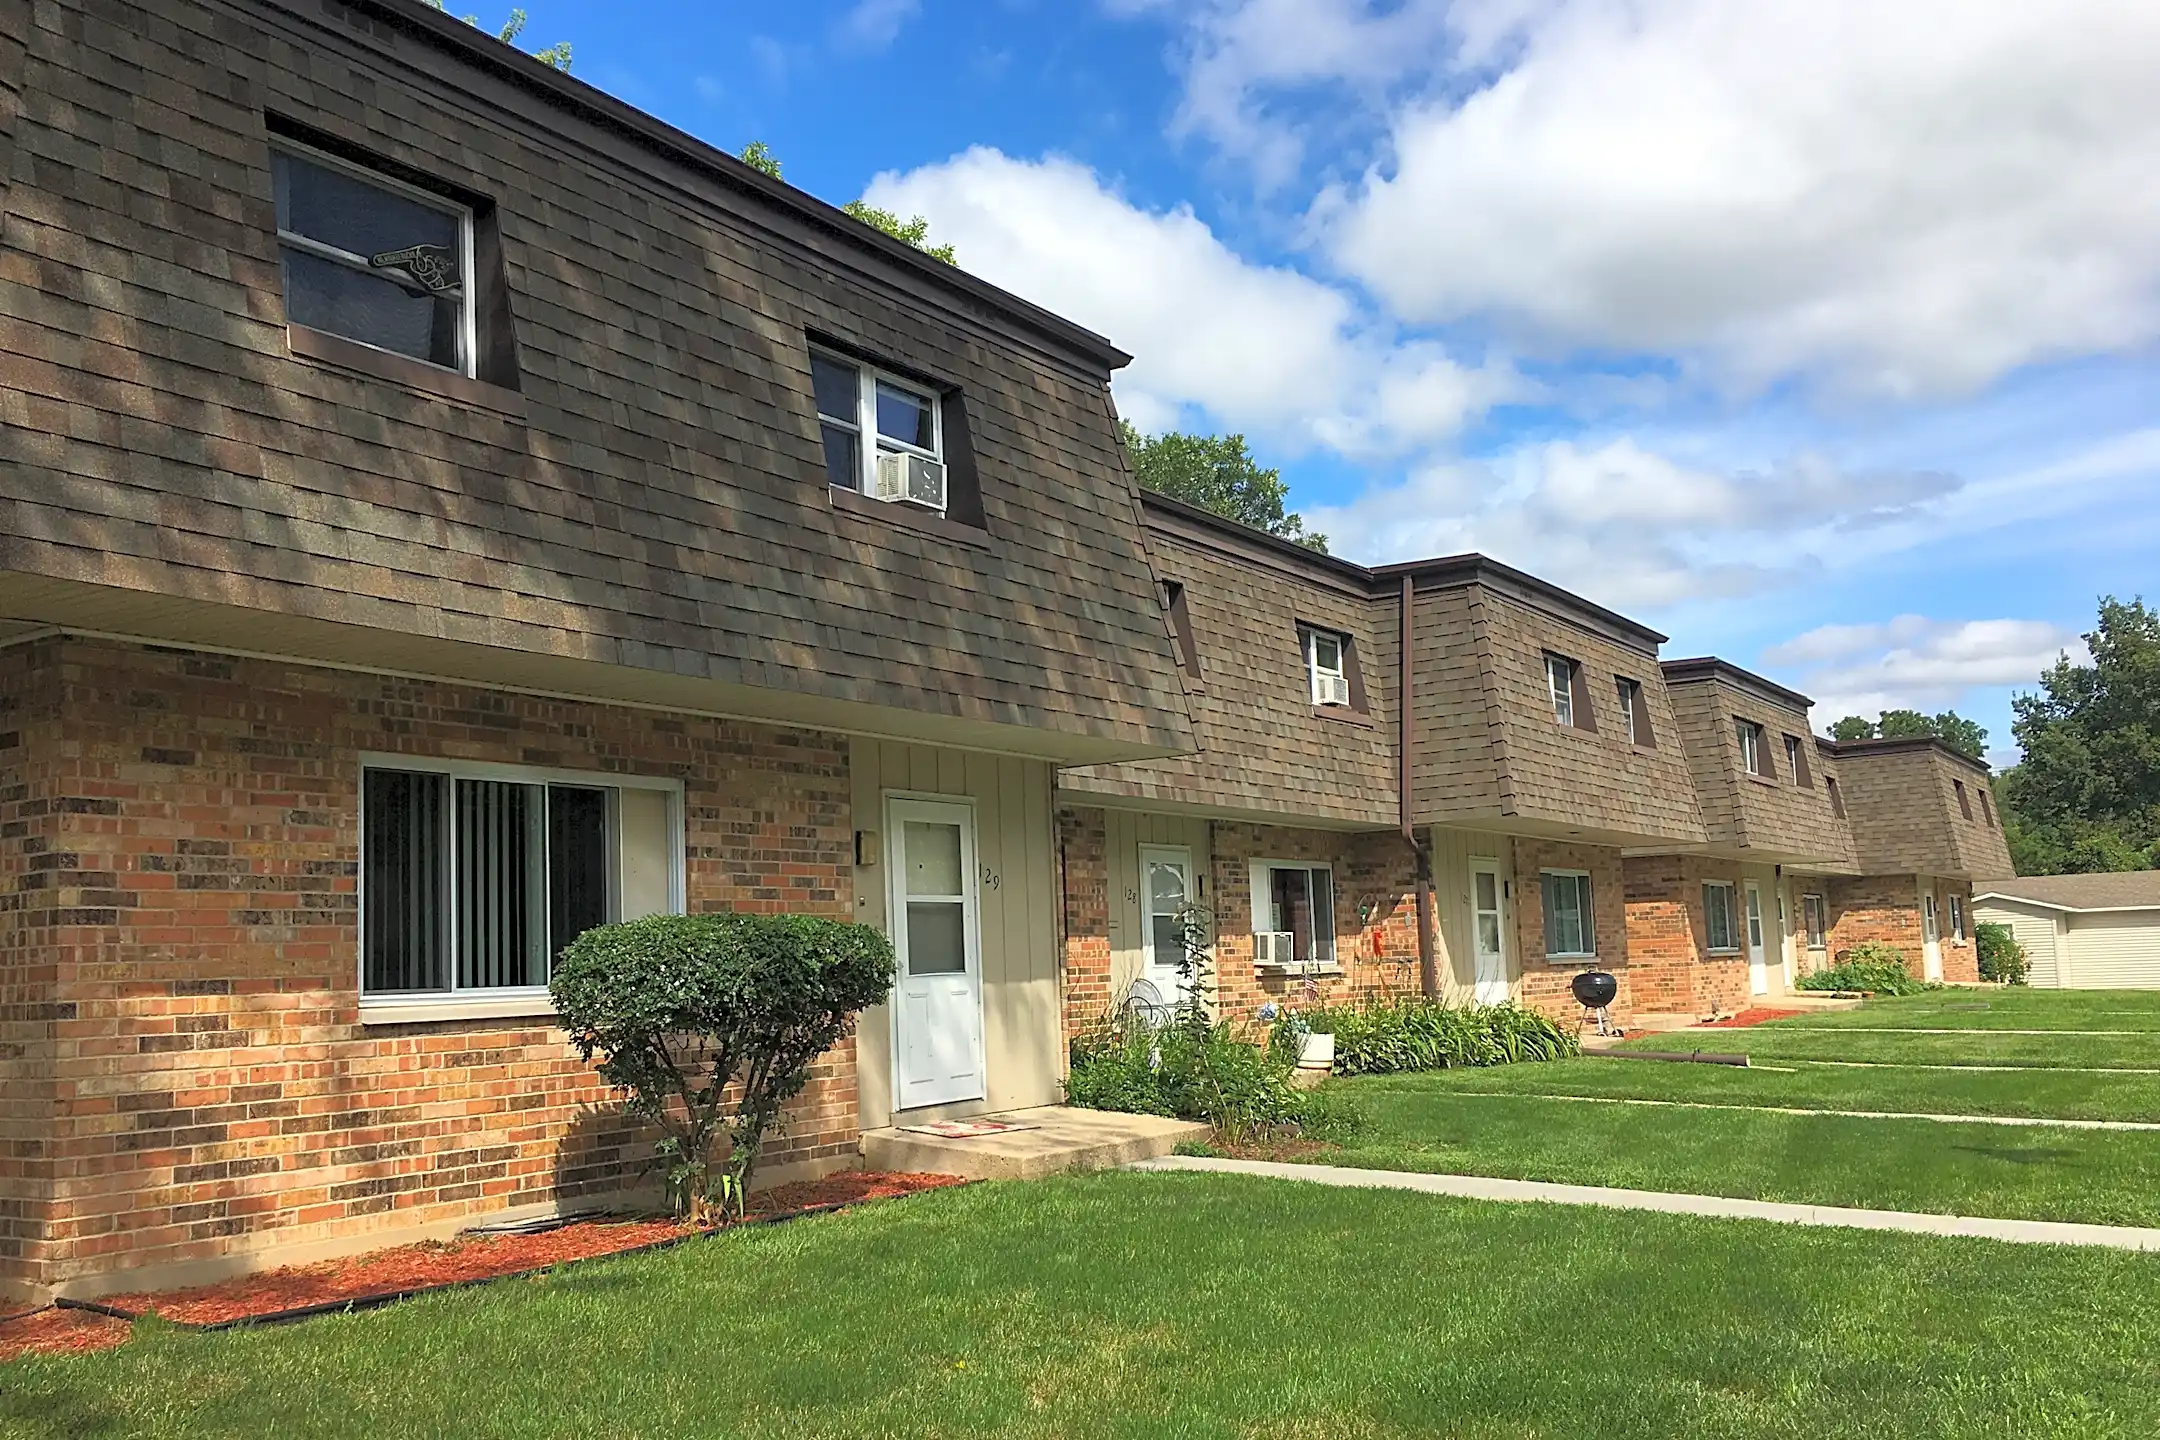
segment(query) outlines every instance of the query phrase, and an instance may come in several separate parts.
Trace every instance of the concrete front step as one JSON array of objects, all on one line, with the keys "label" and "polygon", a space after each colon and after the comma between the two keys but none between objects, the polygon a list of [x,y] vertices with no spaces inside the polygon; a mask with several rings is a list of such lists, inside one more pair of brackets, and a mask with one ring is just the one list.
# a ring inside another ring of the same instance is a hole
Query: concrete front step
[{"label": "concrete front step", "polygon": [[954,1174],[977,1179],[1033,1179],[1068,1171],[1112,1168],[1171,1154],[1179,1143],[1207,1140],[1211,1129],[1202,1123],[1059,1106],[1044,1106],[973,1118],[1009,1121],[1033,1127],[977,1137],[951,1138],[913,1132],[902,1125],[863,1133],[861,1144],[867,1168],[880,1171]]}]

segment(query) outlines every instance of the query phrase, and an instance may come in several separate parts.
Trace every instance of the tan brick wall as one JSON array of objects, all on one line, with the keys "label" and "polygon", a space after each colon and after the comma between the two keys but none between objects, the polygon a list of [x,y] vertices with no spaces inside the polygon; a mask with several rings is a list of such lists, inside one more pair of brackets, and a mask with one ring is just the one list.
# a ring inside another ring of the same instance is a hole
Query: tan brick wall
[{"label": "tan brick wall", "polygon": [[1594,965],[1615,974],[1620,991],[1609,1010],[1616,1020],[1633,1015],[1639,1007],[1630,961],[1623,862],[1619,849],[1519,839],[1515,846],[1515,886],[1518,953],[1522,956],[1521,1001],[1567,1021],[1574,1021],[1581,1011],[1568,988],[1577,972],[1593,967],[1591,961],[1547,961],[1545,949],[1541,875],[1545,869],[1582,870],[1591,875],[1596,954]]},{"label": "tan brick wall", "polygon": [[[26,662],[51,690],[26,738],[31,776],[6,804],[23,833],[8,864],[13,936],[27,936],[32,969],[49,971],[49,1061],[58,1100],[41,1154],[50,1196],[4,1257],[10,1280],[48,1284],[112,1267],[175,1264],[397,1223],[420,1223],[621,1186],[649,1152],[557,1030],[537,1019],[362,1027],[357,989],[358,756],[363,751],[523,763],[571,770],[674,777],[685,785],[689,906],[849,915],[851,906],[849,775],[845,741],[812,732],[582,704],[269,662],[69,639],[7,654],[7,678],[19,687]],[[857,1144],[852,1044],[824,1060],[766,1163],[844,1164]]]},{"label": "tan brick wall", "polygon": [[[1734,885],[1736,926],[1744,926],[1744,877],[1738,863],[1683,856],[1631,857],[1625,861],[1627,947],[1636,1014],[1682,1014],[1700,1019],[1744,1009],[1749,999],[1746,951],[1713,953],[1709,951],[1703,885],[1718,880]],[[1734,938],[1745,940],[1744,928]]]},{"label": "tan brick wall", "polygon": [[1112,957],[1108,926],[1109,910],[1106,823],[1104,811],[1094,808],[1063,808],[1057,814],[1061,884],[1062,985],[1065,1039],[1085,1033],[1108,1013],[1112,1004]]},{"label": "tan brick wall", "polygon": [[[1333,866],[1336,952],[1343,975],[1316,978],[1316,987],[1322,1003],[1418,993],[1414,861],[1409,846],[1394,832],[1352,833],[1220,822],[1212,826],[1212,893],[1216,896],[1217,982],[1223,1015],[1234,1020],[1248,1020],[1266,1003],[1305,1004],[1305,979],[1258,971],[1253,964],[1250,863],[1254,859],[1328,862]],[[1367,909],[1371,918],[1361,926],[1360,909]]]}]

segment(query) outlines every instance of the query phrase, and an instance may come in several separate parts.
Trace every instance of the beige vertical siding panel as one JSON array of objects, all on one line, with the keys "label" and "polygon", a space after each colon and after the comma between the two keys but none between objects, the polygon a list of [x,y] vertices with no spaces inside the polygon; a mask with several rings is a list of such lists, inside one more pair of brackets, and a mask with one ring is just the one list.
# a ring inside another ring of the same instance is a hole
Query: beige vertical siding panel
[{"label": "beige vertical siding panel", "polygon": [[2072,914],[2068,921],[2068,947],[2077,986],[2085,989],[2160,988],[2160,909],[2111,913]]},{"label": "beige vertical siding panel", "polygon": [[2058,912],[2004,901],[1987,901],[1974,907],[1974,923],[1992,923],[2009,925],[2017,942],[2025,949],[2029,966],[2028,984],[2035,988],[2059,988],[2067,983],[2058,951]]}]

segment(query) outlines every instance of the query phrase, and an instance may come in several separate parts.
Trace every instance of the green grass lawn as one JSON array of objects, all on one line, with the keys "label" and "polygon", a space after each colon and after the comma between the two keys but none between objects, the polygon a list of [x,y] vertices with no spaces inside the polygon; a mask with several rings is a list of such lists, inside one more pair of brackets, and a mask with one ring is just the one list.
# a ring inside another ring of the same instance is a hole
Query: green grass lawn
[{"label": "green grass lawn", "polygon": [[[1311,1157],[1320,1163],[1434,1173],[1468,1174],[1792,1202],[1968,1215],[2160,1226],[2160,1133],[2104,1132],[1582,1103],[1525,1095],[1496,1098],[1458,1093],[1473,1088],[1443,1074],[1373,1077],[1336,1082],[1361,1102],[1374,1121],[1373,1133],[1339,1150]],[[1524,1066],[1507,1073],[1517,1076],[1554,1067]]]},{"label": "green grass lawn", "polygon": [[1433,1072],[1416,1078],[1435,1094],[1463,1091],[1617,1097],[1808,1108],[2160,1122],[2160,1074],[2106,1073],[2037,1068],[2015,1072],[1852,1068],[1770,1059],[1753,1068],[1585,1058],[1534,1065]]},{"label": "green grass lawn", "polygon": [[2160,1432],[2160,1260],[2150,1256],[1344,1191],[1230,1176],[1116,1174],[948,1192],[355,1315],[214,1336],[148,1329],[116,1353],[0,1366],[0,1433],[30,1437],[764,1437],[1002,1436],[1215,1437],[1709,1437],[2148,1437]]},{"label": "green grass lawn", "polygon": [[2031,1035],[1975,1030],[1954,1034],[1884,1033],[1847,1028],[1829,1029],[1774,1023],[1741,1029],[1644,1035],[1622,1042],[1622,1049],[1659,1051],[1698,1050],[1741,1053],[1757,1059],[1830,1059],[1905,1064],[2160,1069],[2160,1035],[2150,1037],[2079,1034]]},{"label": "green grass lawn", "polygon": [[[1773,1024],[1802,1024],[1814,1027],[1863,1026],[1912,1026],[1932,1028],[1985,1029],[2024,1028],[2083,1030],[2133,1030],[2160,1033],[2160,990],[2064,991],[2014,987],[1982,990],[1959,988],[1871,1001],[1857,1010],[1813,1012],[1798,1020]],[[1762,1002],[1776,1008],[1778,1000]]]}]

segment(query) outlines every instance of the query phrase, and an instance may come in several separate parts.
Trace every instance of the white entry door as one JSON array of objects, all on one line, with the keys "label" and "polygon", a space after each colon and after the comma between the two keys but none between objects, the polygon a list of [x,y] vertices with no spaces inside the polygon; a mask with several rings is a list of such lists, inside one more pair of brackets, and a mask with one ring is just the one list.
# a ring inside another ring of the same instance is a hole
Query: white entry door
[{"label": "white entry door", "polygon": [[1759,996],[1768,994],[1769,988],[1764,914],[1759,884],[1751,881],[1745,885],[1746,933],[1748,951],[1750,994]]},{"label": "white entry door", "polygon": [[985,1097],[980,949],[977,908],[974,811],[968,804],[895,798],[888,802],[889,876],[888,918],[898,964],[893,1011],[896,1107],[903,1109]]},{"label": "white entry door", "polygon": [[1183,847],[1142,846],[1137,854],[1140,872],[1144,951],[1142,977],[1152,984],[1166,1003],[1176,1004],[1181,992],[1180,962],[1183,956],[1186,925],[1193,906],[1191,853]]},{"label": "white entry door", "polygon": [[1943,964],[1940,943],[1940,932],[1936,898],[1932,884],[1926,884],[1922,890],[1924,979],[1931,982],[1941,981],[1943,973]]},{"label": "white entry door", "polygon": [[1474,945],[1474,1000],[1481,1005],[1504,1004],[1510,999],[1505,947],[1505,896],[1498,861],[1473,859],[1471,863]]}]

